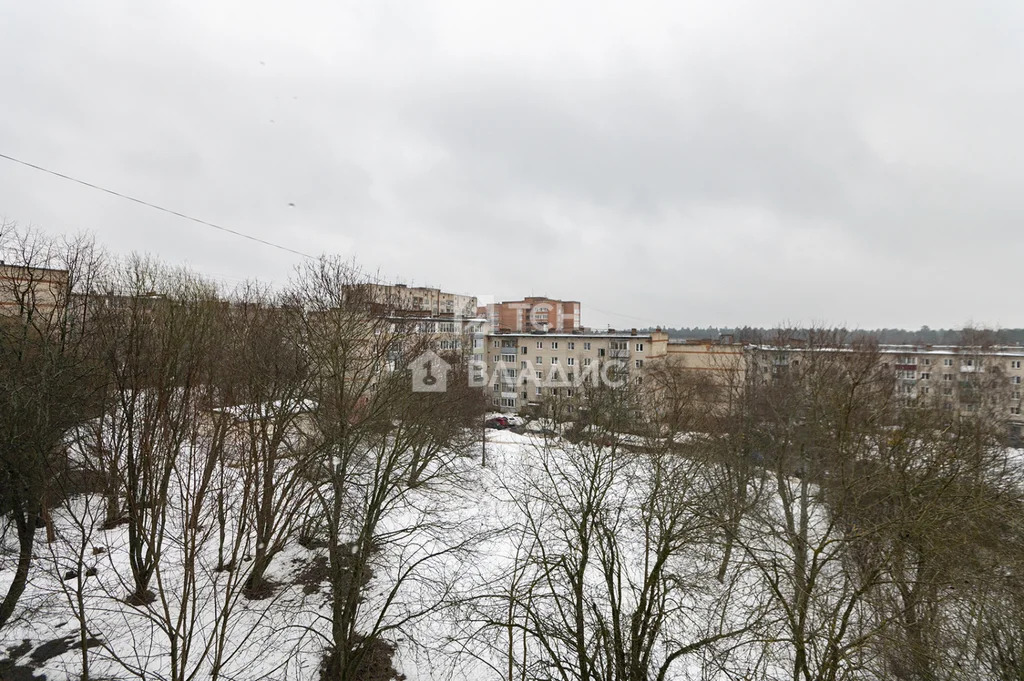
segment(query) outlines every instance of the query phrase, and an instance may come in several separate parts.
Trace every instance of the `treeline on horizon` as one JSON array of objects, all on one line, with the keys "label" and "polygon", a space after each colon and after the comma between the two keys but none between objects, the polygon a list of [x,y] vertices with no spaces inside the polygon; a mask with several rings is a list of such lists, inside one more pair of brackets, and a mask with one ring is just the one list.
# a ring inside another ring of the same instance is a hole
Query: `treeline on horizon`
[{"label": "treeline on horizon", "polygon": [[[1014,345],[1024,344],[1024,328],[990,329],[933,329],[927,326],[915,330],[892,328],[846,330],[851,338],[872,338],[883,344],[944,345],[956,345],[965,342],[965,332],[970,332],[969,336],[976,343],[980,336],[985,344]],[[733,335],[735,342],[754,342],[769,338],[777,338],[783,330],[779,328],[749,327],[707,327],[697,327],[661,328],[674,340],[718,339],[724,335]],[[799,337],[801,330],[784,330],[787,334]]]}]

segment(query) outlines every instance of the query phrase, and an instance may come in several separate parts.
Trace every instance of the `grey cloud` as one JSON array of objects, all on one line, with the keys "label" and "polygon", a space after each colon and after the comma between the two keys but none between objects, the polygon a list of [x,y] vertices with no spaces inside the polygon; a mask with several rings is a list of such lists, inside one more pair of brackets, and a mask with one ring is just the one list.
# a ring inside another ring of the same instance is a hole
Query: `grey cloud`
[{"label": "grey cloud", "polygon": [[[304,251],[336,251],[401,279],[501,297],[539,293],[583,300],[585,323],[755,324],[818,320],[868,325],[952,325],[968,319],[1023,326],[1024,320],[998,292],[1013,290],[1019,277],[1013,254],[1024,245],[1019,188],[1024,181],[1019,120],[1024,119],[1023,6],[1008,1],[977,3],[673,3],[602,7],[587,4],[375,3],[371,6],[311,2],[160,8],[123,2],[30,4],[11,9],[0,48],[0,81],[5,85],[0,150]],[[0,216],[58,231],[87,228],[116,250],[148,250],[232,281],[246,276],[283,280],[295,258],[4,163],[0,165]]]}]

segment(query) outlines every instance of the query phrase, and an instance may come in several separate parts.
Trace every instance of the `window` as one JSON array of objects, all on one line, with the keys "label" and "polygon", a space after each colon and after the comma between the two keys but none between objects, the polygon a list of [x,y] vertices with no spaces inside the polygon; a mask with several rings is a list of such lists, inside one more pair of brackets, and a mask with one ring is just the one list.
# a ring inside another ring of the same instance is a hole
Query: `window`
[{"label": "window", "polygon": [[517,374],[517,370],[513,368],[509,369],[505,369],[503,374],[507,377],[512,378],[516,378]]},{"label": "window", "polygon": [[599,348],[598,351],[598,356],[600,357],[604,357],[605,355],[605,349],[603,348]]},{"label": "window", "polygon": [[943,374],[943,380],[946,381],[952,381],[953,379],[953,375],[948,373],[944,373],[946,374]]},{"label": "window", "polygon": [[539,371],[536,371],[535,373],[537,381],[538,380],[543,380],[543,372]]},{"label": "window", "polygon": [[558,357],[551,357],[551,364],[554,365],[558,364]]},{"label": "window", "polygon": [[1010,413],[1013,415],[1017,415],[1021,414],[1021,408],[1017,406],[1013,406],[1015,407],[1010,407]]},{"label": "window", "polygon": [[636,385],[640,385],[642,382],[642,377],[638,376],[637,376],[634,381]]},{"label": "window", "polygon": [[526,361],[521,361],[520,369],[527,369],[528,365],[528,362]]},{"label": "window", "polygon": [[522,346],[521,349],[521,354],[526,355],[528,350],[526,346]]},{"label": "window", "polygon": [[523,391],[522,393],[521,391],[521,397],[525,400],[527,397],[527,392]]},{"label": "window", "polygon": [[536,393],[534,393],[538,396],[541,396],[542,394],[542,388],[538,387],[536,389]]},{"label": "window", "polygon": [[1021,360],[1011,360],[1010,365],[1011,369],[1020,369],[1021,367]]},{"label": "window", "polygon": [[492,356],[493,360],[491,360],[495,363],[497,363],[500,361],[500,357],[499,355],[496,355]]},{"label": "window", "polygon": [[505,354],[501,355],[501,362],[514,363],[516,360],[516,355],[512,354]]},{"label": "window", "polygon": [[639,359],[635,359],[635,368],[642,368],[643,366],[643,360]]},{"label": "window", "polygon": [[1011,383],[1014,384],[1021,384],[1022,378],[1019,376],[1015,376],[1011,378]]},{"label": "window", "polygon": [[572,397],[573,395],[574,394],[572,389],[566,389],[566,396],[568,397]]},{"label": "window", "polygon": [[928,366],[930,365],[930,358],[926,358],[922,359],[922,364]]},{"label": "window", "polygon": [[952,358],[945,358],[943,361],[943,365],[949,367],[949,366],[953,366],[953,362]]},{"label": "window", "polygon": [[501,406],[506,407],[516,407],[516,402],[515,398],[507,398],[503,397],[501,400]]},{"label": "window", "polygon": [[644,350],[644,344],[642,343],[636,343],[635,348],[636,352],[643,352]]},{"label": "window", "polygon": [[953,390],[949,387],[945,387],[944,389],[943,387],[943,395],[948,396],[952,395],[953,394]]},{"label": "window", "polygon": [[584,342],[584,350],[590,350],[591,348],[591,343],[589,342]]},{"label": "window", "polygon": [[500,341],[496,339],[493,342],[493,347],[497,348],[500,347]]},{"label": "window", "polygon": [[494,383],[493,386],[493,391],[495,392],[499,392],[500,388],[498,383]]},{"label": "window", "polygon": [[554,349],[558,349],[558,343],[557,341],[553,341],[552,343],[551,341],[551,348]]},{"label": "window", "polygon": [[575,343],[573,342],[568,342],[567,345],[569,350],[574,350],[575,348]]},{"label": "window", "polygon": [[570,366],[574,366],[575,362],[575,358],[571,357],[567,358],[567,364]]},{"label": "window", "polygon": [[539,365],[543,364],[543,359],[540,355],[535,358],[536,360],[535,364]]},{"label": "window", "polygon": [[591,365],[591,358],[584,358],[583,363],[584,366],[587,366]]},{"label": "window", "polygon": [[1012,399],[1019,400],[1021,397],[1021,392],[1019,391],[1014,391],[1012,394]]},{"label": "window", "polygon": [[920,375],[921,380],[929,380],[930,378],[930,373],[926,372],[922,372]]},{"label": "window", "polygon": [[967,359],[962,361],[964,365],[969,367],[973,366],[973,359]]},{"label": "window", "polygon": [[923,395],[927,395],[929,392],[929,388],[927,387],[923,387],[920,389],[920,393]]},{"label": "window", "polygon": [[536,344],[536,348],[539,349],[543,349],[543,342],[541,341],[537,341]]}]

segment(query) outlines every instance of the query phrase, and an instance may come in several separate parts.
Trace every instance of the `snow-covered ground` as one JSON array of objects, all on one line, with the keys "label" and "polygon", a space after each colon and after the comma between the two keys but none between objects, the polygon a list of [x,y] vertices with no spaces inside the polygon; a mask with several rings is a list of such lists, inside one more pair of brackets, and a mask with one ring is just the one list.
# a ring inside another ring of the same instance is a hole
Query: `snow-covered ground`
[{"label": "snow-covered ground", "polygon": [[[78,496],[53,513],[58,540],[47,544],[44,529],[38,532],[33,568],[14,623],[2,631],[0,658],[26,640],[9,662],[36,668],[50,679],[78,679],[81,673],[81,653],[75,646],[41,661],[39,645],[61,639],[76,643],[82,618],[98,642],[88,650],[91,678],[171,678],[173,656],[199,679],[210,678],[215,665],[224,679],[314,679],[330,636],[330,607],[325,572],[314,569],[326,559],[324,548],[306,548],[293,541],[275,558],[267,575],[275,587],[271,596],[257,601],[242,597],[238,581],[242,572],[217,571],[217,530],[208,517],[196,533],[183,532],[181,509],[171,494],[166,544],[153,589],[164,596],[150,605],[129,605],[123,600],[131,590],[127,528],[100,529],[103,501],[98,496]],[[393,537],[374,558],[374,576],[367,587],[364,625],[386,629],[385,638],[396,645],[394,666],[411,681],[507,679],[509,665],[543,664],[543,651],[532,650],[519,631],[502,632],[497,614],[516,585],[529,571],[525,554],[536,551],[525,536],[548,536],[547,550],[572,558],[572,540],[565,537],[572,517],[559,516],[544,493],[571,500],[573,489],[551,488],[552,480],[571,480],[572,455],[539,434],[492,430],[487,438],[486,467],[478,457],[453,458],[454,474],[416,488],[384,520],[380,531]],[[680,599],[662,633],[666,645],[655,650],[655,662],[671,643],[691,641],[714,632],[742,628],[765,603],[757,571],[750,569],[720,585],[713,577],[722,553],[717,538],[702,548],[694,542],[670,566],[672,578],[687,585],[671,597]],[[745,645],[729,645],[682,657],[665,678],[717,678],[712,666],[761,674],[786,658],[768,658],[752,633]],[[643,535],[625,514],[614,538],[624,550],[625,603],[632,606],[630,590],[648,569]],[[639,493],[649,481],[627,452],[619,454],[628,464],[609,485],[610,505],[643,516]],[[0,590],[8,589],[17,555],[13,528],[7,528],[0,560]],[[600,571],[588,574],[587,592],[598,609],[608,606]],[[187,579],[188,546],[182,536],[198,536],[196,579]],[[752,543],[762,531],[765,550],[783,552],[765,526],[747,528]],[[777,496],[765,503],[766,521],[781,523],[783,513]],[[80,563],[95,574],[71,576]],[[815,528],[825,527],[826,518],[813,517]],[[77,608],[79,584],[85,609]],[[744,562],[741,550],[733,560]]]}]

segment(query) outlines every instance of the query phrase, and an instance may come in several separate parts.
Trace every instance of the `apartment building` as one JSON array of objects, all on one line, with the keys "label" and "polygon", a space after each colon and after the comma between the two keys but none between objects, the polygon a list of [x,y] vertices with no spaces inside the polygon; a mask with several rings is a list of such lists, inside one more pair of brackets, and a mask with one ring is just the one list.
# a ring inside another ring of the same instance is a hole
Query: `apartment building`
[{"label": "apartment building", "polygon": [[68,270],[37,267],[28,267],[6,264],[0,260],[0,315],[21,316],[32,315],[50,315],[67,303],[69,276]]},{"label": "apartment building", "polygon": [[581,329],[581,306],[579,301],[563,301],[542,297],[528,297],[518,301],[506,301],[479,308],[477,316],[485,316],[493,329],[510,333],[557,332],[570,333]]},{"label": "apartment building", "polygon": [[366,303],[383,313],[398,313],[418,315],[428,317],[452,316],[463,317],[476,317],[477,306],[477,297],[446,292],[437,288],[421,287],[410,287],[403,284],[355,284],[344,286],[346,299]]},{"label": "apartment building", "polygon": [[457,317],[445,315],[433,316],[420,316],[401,315],[385,317],[391,322],[394,330],[409,334],[414,337],[427,337],[432,350],[449,359],[460,358],[482,366],[484,362],[486,327],[486,319],[477,317]]},{"label": "apartment building", "polygon": [[562,397],[573,397],[582,387],[606,380],[641,380],[647,363],[665,357],[669,337],[663,332],[639,332],[634,329],[627,332],[610,331],[597,333],[580,330],[573,333],[541,332],[530,333],[497,331],[490,333],[485,340],[485,358],[492,406],[503,411],[514,412],[542,408],[547,400]]},{"label": "apartment building", "polygon": [[[965,415],[985,412],[1005,419],[1010,435],[1019,438],[1024,436],[1024,416],[1022,412],[1024,388],[1024,347],[1011,346],[887,345],[880,345],[878,351],[882,368],[894,372],[896,393],[907,405],[932,404],[950,412]],[[750,346],[747,366],[761,376],[761,380],[770,380],[770,376],[781,374],[800,362],[801,356],[810,350],[795,345],[786,347],[772,346]],[[844,348],[845,352],[856,352],[856,348]]]},{"label": "apartment building", "polygon": [[898,393],[908,401],[925,401],[938,404],[944,409],[969,414],[988,409],[1005,416],[1012,434],[1018,437],[1024,432],[1024,417],[1021,412],[1024,375],[1024,348],[1015,346],[974,347],[968,346],[910,346],[888,345],[881,348],[883,366],[891,367],[896,375]]}]

